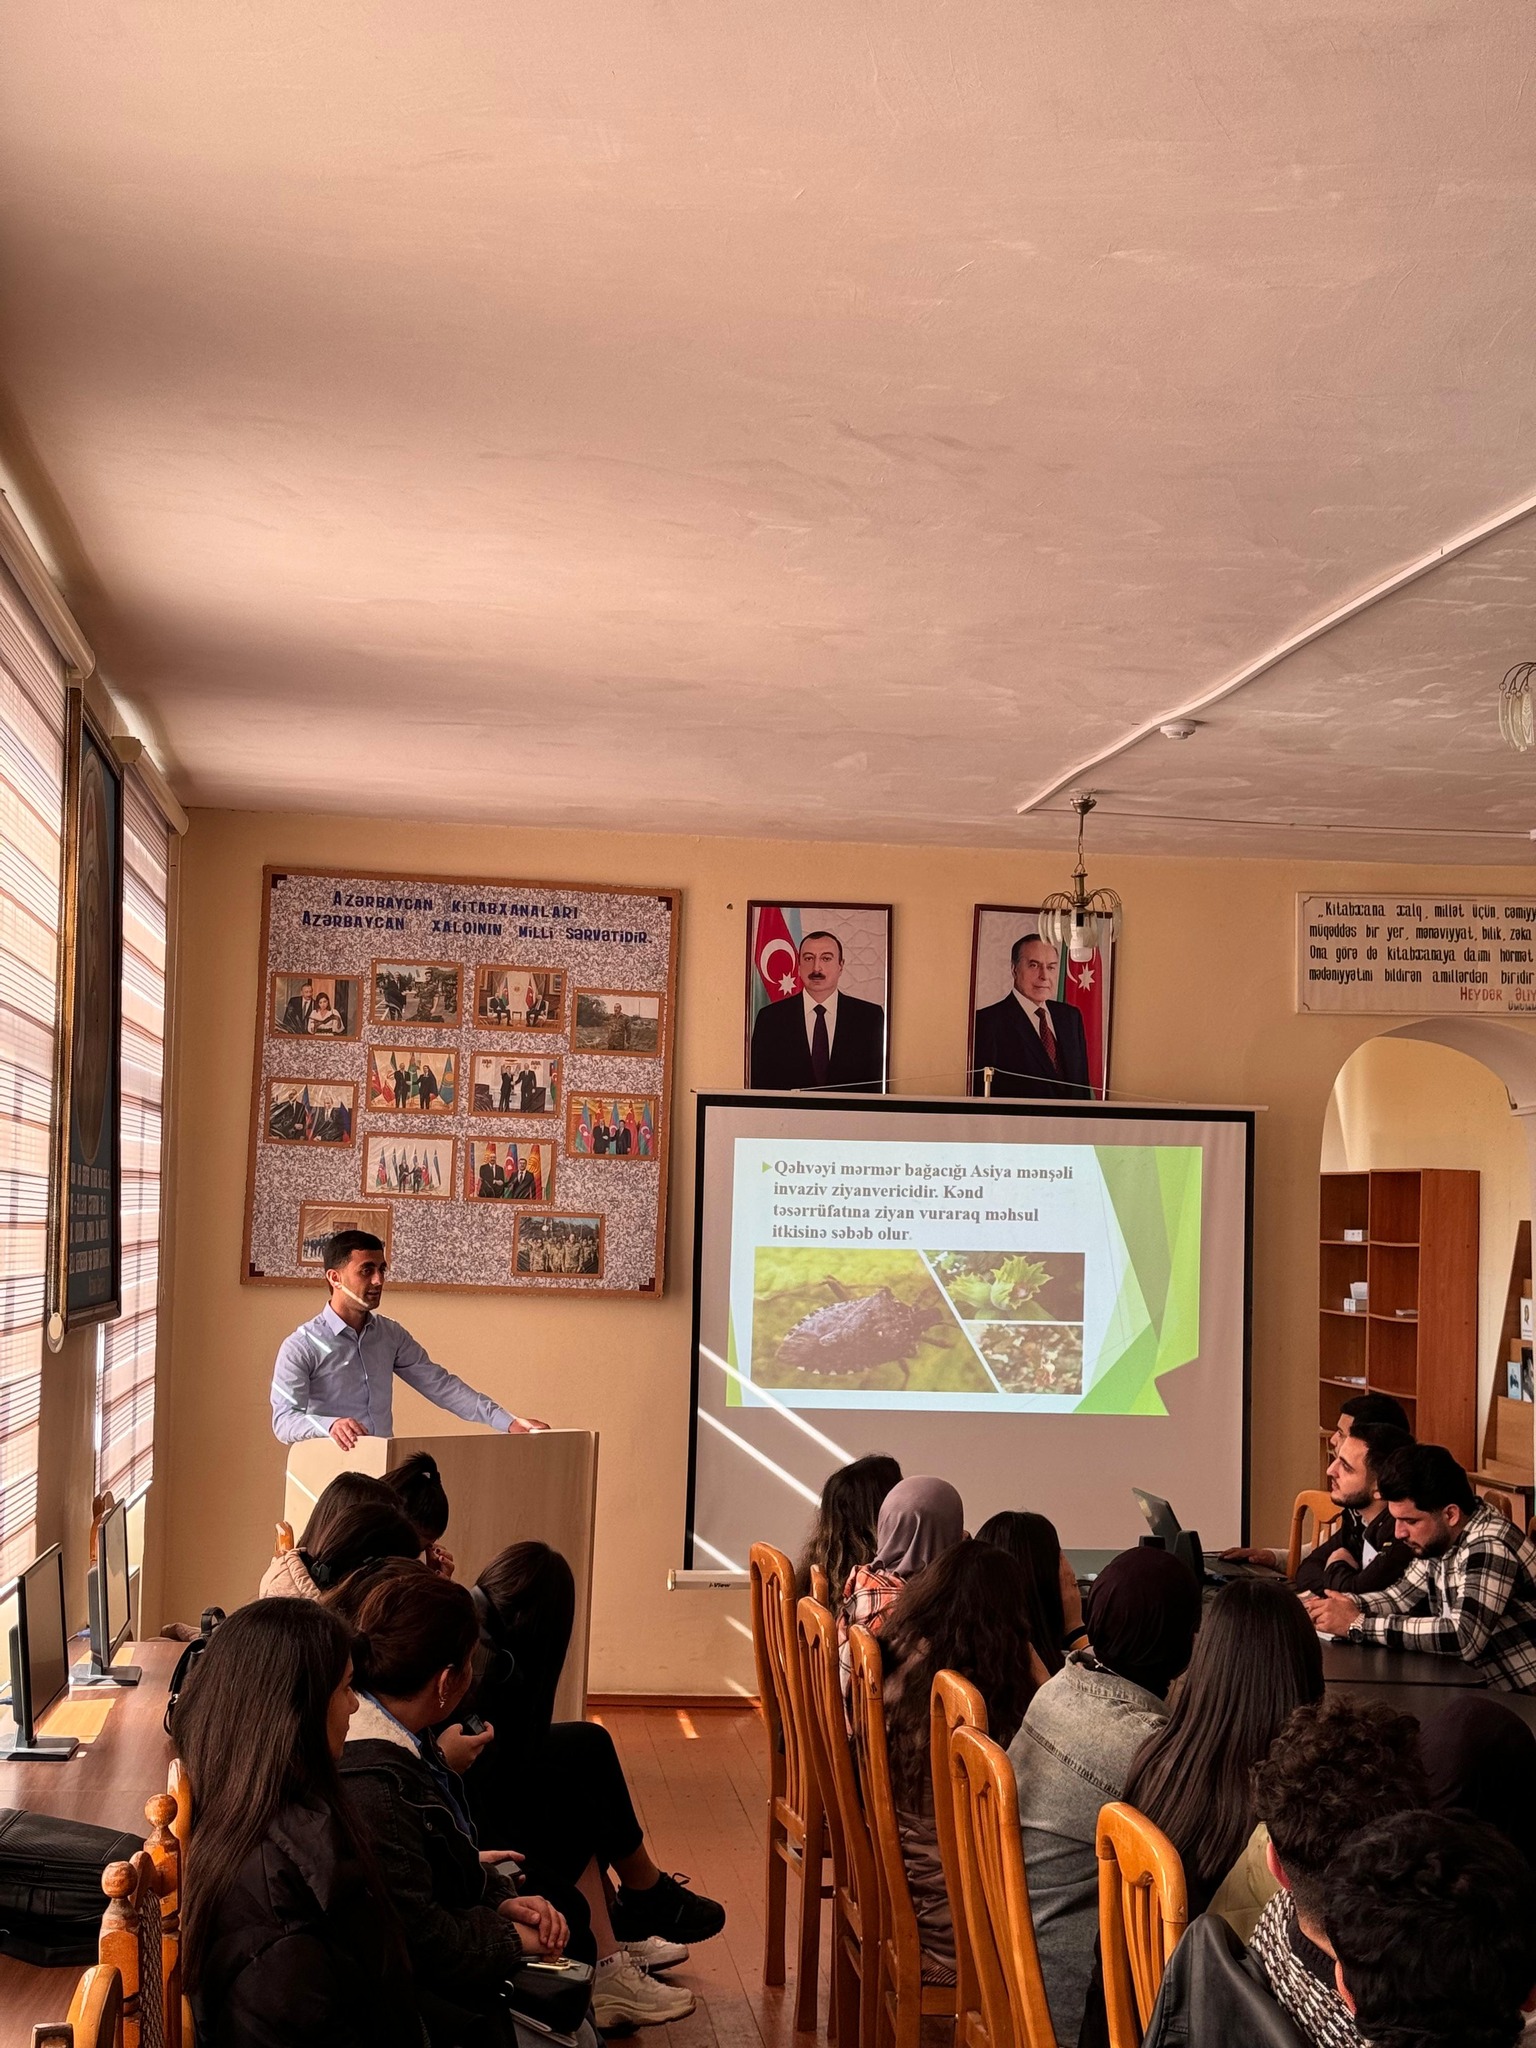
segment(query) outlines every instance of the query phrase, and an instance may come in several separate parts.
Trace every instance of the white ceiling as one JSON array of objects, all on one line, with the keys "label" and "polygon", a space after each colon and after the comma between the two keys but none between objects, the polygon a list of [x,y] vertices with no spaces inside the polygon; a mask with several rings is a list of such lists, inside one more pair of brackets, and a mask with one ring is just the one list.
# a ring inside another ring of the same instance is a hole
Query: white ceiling
[{"label": "white ceiling", "polygon": [[[190,803],[999,844],[1055,834],[1015,805],[1142,722],[1179,707],[1390,571],[1536,491],[1530,340],[1536,308],[1536,11],[1527,0],[972,0],[797,0],[756,10],[712,0],[311,2],[25,0],[8,15],[0,101],[0,454],[52,540],[82,621]],[[1526,859],[1536,765],[1501,751],[1493,724],[1498,676],[1535,649],[1532,521],[1408,589],[1225,702],[1187,745],[1151,740],[1087,779],[1105,792],[1100,844]],[[1250,821],[1192,832],[1188,815]]]}]

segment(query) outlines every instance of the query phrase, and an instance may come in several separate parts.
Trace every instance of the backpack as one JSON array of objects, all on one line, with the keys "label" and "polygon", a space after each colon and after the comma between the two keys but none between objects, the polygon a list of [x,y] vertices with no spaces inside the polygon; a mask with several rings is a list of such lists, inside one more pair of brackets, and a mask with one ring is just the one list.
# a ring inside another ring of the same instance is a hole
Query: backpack
[{"label": "backpack", "polygon": [[128,1860],[144,1846],[139,1836],[87,1823],[19,1810],[0,1809],[0,1952],[26,1963],[47,1967],[90,1964],[97,1960],[99,1928],[106,1903],[102,1891],[102,1876],[109,1863]]},{"label": "backpack", "polygon": [[169,1683],[167,1703],[163,1719],[164,1732],[169,1736],[172,1731],[172,1719],[177,1703],[198,1658],[206,1649],[214,1631],[226,1618],[224,1610],[215,1606],[203,1610],[200,1620],[200,1634],[187,1643],[177,1663]]}]

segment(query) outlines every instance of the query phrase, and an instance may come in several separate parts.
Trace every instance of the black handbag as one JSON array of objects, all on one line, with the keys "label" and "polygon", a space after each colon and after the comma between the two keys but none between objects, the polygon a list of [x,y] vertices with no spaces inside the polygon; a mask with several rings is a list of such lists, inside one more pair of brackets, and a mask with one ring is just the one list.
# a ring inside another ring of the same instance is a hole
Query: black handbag
[{"label": "black handbag", "polygon": [[163,1718],[163,1727],[168,1736],[172,1731],[172,1718],[180,1696],[199,1657],[206,1649],[214,1631],[226,1618],[224,1611],[216,1606],[202,1611],[199,1636],[187,1643],[177,1663],[169,1683],[167,1702]]},{"label": "black handbag", "polygon": [[587,2016],[594,1977],[594,1966],[571,1957],[526,1960],[505,1984],[505,1999],[515,2019],[559,2040],[574,2037]]},{"label": "black handbag", "polygon": [[110,1863],[128,1860],[144,1846],[139,1836],[87,1823],[20,1810],[0,1809],[0,1951],[27,1963],[43,1966],[85,1965],[96,1961],[100,1923],[106,1905],[101,1876]]}]

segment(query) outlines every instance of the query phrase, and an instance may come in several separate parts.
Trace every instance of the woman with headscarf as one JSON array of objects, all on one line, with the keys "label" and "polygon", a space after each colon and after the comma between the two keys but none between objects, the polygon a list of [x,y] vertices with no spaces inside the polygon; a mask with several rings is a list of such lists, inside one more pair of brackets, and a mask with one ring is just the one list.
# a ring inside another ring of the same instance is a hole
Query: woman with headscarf
[{"label": "woman with headscarf", "polygon": [[1121,1797],[1137,1750],[1166,1720],[1165,1696],[1188,1664],[1201,1614],[1201,1588],[1188,1568],[1166,1551],[1139,1547],[1115,1558],[1096,1579],[1089,1596],[1086,1619],[1093,1650],[1074,1652],[1059,1672],[1036,1693],[1008,1752],[1018,1784],[1021,1827],[1037,1946],[1056,2037],[1062,2043],[1077,2041],[1093,1974],[1098,1886],[1095,1835],[1100,1807]]},{"label": "woman with headscarf", "polygon": [[885,1497],[878,1512],[876,1553],[869,1564],[855,1566],[843,1588],[838,1630],[840,1674],[845,1705],[852,1701],[852,1665],[847,1632],[856,1624],[878,1637],[905,1583],[963,1539],[965,1513],[956,1488],[940,1478],[919,1476],[901,1480]]},{"label": "woman with headscarf", "polygon": [[1484,1822],[1499,1832],[1536,1868],[1536,1734],[1509,1706],[1478,1692],[1454,1692],[1442,1709],[1424,1721],[1420,1747],[1429,1789],[1429,1802],[1435,1809]]}]

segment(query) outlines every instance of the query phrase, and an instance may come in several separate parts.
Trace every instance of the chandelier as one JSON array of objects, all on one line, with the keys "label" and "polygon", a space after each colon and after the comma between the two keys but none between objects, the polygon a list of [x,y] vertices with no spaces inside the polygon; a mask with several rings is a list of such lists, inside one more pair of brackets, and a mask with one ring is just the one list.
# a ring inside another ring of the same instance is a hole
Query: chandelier
[{"label": "chandelier", "polygon": [[1536,718],[1533,714],[1531,686],[1536,673],[1536,662],[1526,661],[1515,665],[1504,677],[1500,686],[1499,714],[1501,734],[1508,745],[1516,751],[1529,751],[1536,746]]},{"label": "chandelier", "polygon": [[1066,950],[1071,960],[1081,964],[1091,959],[1096,951],[1109,946],[1118,935],[1122,920],[1122,903],[1116,891],[1105,887],[1088,891],[1083,849],[1084,824],[1087,814],[1096,807],[1096,796],[1082,791],[1072,797],[1072,807],[1078,816],[1077,860],[1071,893],[1053,892],[1044,898],[1038,917],[1039,936],[1055,947]]}]

